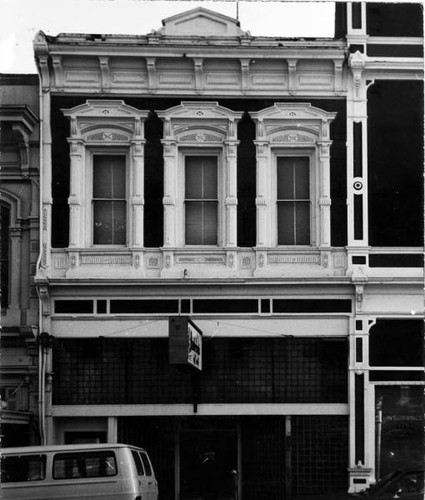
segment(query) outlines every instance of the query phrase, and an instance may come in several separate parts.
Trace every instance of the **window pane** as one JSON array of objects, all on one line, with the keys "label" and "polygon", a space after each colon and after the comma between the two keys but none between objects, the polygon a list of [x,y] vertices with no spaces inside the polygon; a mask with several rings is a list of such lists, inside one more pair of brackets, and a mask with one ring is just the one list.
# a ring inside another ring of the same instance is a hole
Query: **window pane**
[{"label": "window pane", "polygon": [[300,245],[310,245],[310,213],[309,202],[297,202],[295,206],[295,225],[296,229],[295,240],[295,244]]},{"label": "window pane", "polygon": [[296,158],[294,163],[295,181],[295,199],[309,199],[310,197],[309,167],[309,162],[308,158]]},{"label": "window pane", "polygon": [[93,198],[118,198],[125,199],[125,156],[105,155],[97,155],[93,157]]},{"label": "window pane", "polygon": [[217,161],[216,157],[186,157],[185,176],[185,199],[217,199]]},{"label": "window pane", "polygon": [[126,203],[123,201],[94,201],[93,214],[94,212],[94,227],[93,244],[107,244],[122,245],[126,243]]},{"label": "window pane", "polygon": [[310,245],[310,211],[309,202],[278,202],[278,245]]},{"label": "window pane", "polygon": [[217,227],[218,223],[217,216],[217,203],[213,202],[207,202],[203,204],[203,244],[208,245],[217,245]]},{"label": "window pane", "polygon": [[277,189],[277,198],[289,200],[294,198],[294,170],[289,163],[289,158],[278,158],[277,169],[277,180],[278,184]]},{"label": "window pane", "polygon": [[278,225],[278,245],[306,245],[310,244],[310,191],[309,168],[309,158],[305,157],[282,157],[277,159],[277,193],[278,205],[277,209]]},{"label": "window pane", "polygon": [[295,206],[294,202],[278,202],[278,245],[295,245]]},{"label": "window pane", "polygon": [[60,453],[55,455],[53,465],[53,479],[59,479],[81,478],[96,477],[102,477],[115,476],[117,471],[115,455],[113,451],[99,451],[95,452]]},{"label": "window pane", "polygon": [[217,199],[217,161],[215,157],[211,158],[203,158],[202,164],[203,166],[202,170],[203,172],[203,199]]},{"label": "window pane", "polygon": [[147,455],[144,453],[140,453],[141,458],[146,472],[146,475],[150,476],[152,475],[152,471]]},{"label": "window pane", "polygon": [[282,157],[277,159],[277,198],[282,200],[297,199],[310,199],[309,172],[309,159],[305,157]]},{"label": "window pane", "polygon": [[1,477],[3,482],[23,482],[43,480],[45,478],[46,466],[46,455],[31,455],[25,456],[15,456],[3,457],[1,461]]},{"label": "window pane", "polygon": [[185,207],[185,242],[189,245],[217,245],[217,202],[186,202]]},{"label": "window pane", "polygon": [[196,158],[186,157],[185,180],[185,199],[200,199],[202,196],[202,170],[199,165]]},{"label": "window pane", "polygon": [[217,245],[217,227],[218,222],[217,211],[218,206],[217,197],[217,157],[194,157],[186,157],[185,172],[185,243],[191,245]]},{"label": "window pane", "polygon": [[144,470],[143,468],[141,459],[138,452],[135,450],[131,450],[132,455],[136,466],[137,472],[137,473],[139,476],[143,476],[144,474]]}]

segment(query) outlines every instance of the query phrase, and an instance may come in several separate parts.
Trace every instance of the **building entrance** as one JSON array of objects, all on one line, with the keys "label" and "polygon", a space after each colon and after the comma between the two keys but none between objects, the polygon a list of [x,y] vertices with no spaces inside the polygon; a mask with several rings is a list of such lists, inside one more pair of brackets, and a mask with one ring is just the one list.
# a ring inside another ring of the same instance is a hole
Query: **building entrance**
[{"label": "building entrance", "polygon": [[237,500],[237,446],[238,438],[236,430],[190,429],[190,430],[180,430],[180,500]]}]

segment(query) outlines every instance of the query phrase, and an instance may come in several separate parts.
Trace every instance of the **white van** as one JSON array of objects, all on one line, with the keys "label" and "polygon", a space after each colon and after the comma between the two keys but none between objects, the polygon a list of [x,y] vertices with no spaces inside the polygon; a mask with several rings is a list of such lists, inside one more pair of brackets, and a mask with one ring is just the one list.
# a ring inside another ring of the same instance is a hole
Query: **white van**
[{"label": "white van", "polygon": [[1,452],[1,500],[100,500],[158,500],[158,486],[148,454],[144,449],[122,444],[85,444],[77,445],[37,446],[14,448],[4,448]]}]

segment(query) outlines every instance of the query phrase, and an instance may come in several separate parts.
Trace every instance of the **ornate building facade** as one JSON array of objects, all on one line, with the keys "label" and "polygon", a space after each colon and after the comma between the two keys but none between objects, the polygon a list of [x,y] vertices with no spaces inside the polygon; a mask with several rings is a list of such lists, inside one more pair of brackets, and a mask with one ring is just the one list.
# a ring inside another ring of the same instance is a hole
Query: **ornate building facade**
[{"label": "ornate building facade", "polygon": [[[215,459],[219,498],[290,499],[303,494],[362,489],[398,464],[412,465],[421,458],[423,371],[423,233],[422,220],[423,92],[422,13],[419,4],[336,4],[336,38],[304,39],[253,37],[236,20],[200,7],[164,20],[162,28],[147,35],[38,34],[34,43],[41,84],[42,211],[41,254],[36,276],[41,306],[43,405],[41,417],[43,442],[119,441],[146,446],[156,465],[162,499],[192,499],[202,497],[204,461]],[[187,364],[177,364],[170,350],[175,335],[192,340]]]},{"label": "ornate building facade", "polygon": [[39,83],[37,75],[10,75],[3,74],[0,79],[1,175],[0,198],[1,222],[1,338],[2,358],[0,372],[0,381],[2,412],[1,423],[2,446],[34,444],[38,442],[38,350],[36,342],[38,331],[38,299],[34,282],[34,278],[39,250]]}]

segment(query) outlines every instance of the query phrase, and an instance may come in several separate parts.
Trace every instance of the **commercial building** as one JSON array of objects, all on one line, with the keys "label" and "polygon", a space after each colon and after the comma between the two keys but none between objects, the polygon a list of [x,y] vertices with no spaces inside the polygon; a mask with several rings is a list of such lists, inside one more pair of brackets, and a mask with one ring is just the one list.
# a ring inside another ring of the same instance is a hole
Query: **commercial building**
[{"label": "commercial building", "polygon": [[161,29],[141,36],[84,34],[37,35],[34,43],[41,84],[42,146],[42,251],[36,276],[41,305],[43,405],[42,437],[45,442],[117,441],[146,446],[156,466],[163,499],[194,499],[203,496],[206,463],[214,461],[219,499],[287,499],[310,493],[362,489],[393,467],[422,462],[423,406],[423,24],[420,4],[337,3],[335,38],[297,39],[252,36],[234,19],[200,7],[163,20]]}]

